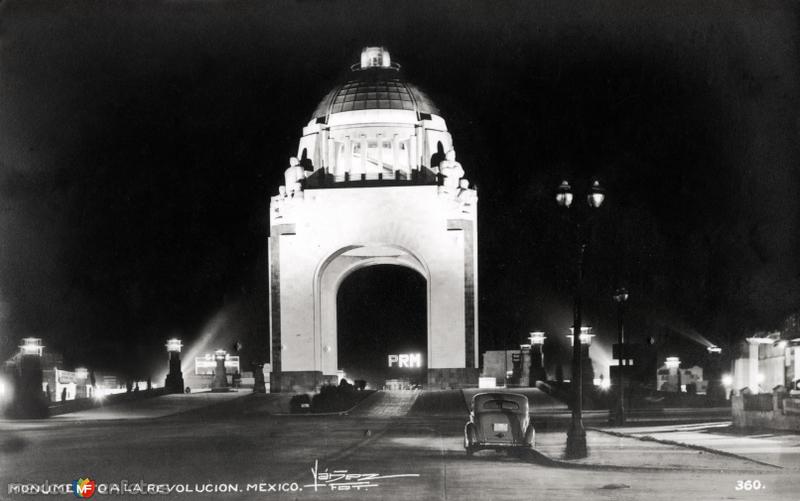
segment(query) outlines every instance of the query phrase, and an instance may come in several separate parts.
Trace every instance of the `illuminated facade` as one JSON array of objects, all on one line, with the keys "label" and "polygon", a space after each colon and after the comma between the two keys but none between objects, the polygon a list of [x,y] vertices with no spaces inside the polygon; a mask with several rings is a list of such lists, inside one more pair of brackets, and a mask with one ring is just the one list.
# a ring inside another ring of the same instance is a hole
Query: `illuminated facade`
[{"label": "illuminated facade", "polygon": [[800,385],[800,338],[788,338],[797,334],[785,328],[784,332],[778,331],[767,333],[759,333],[747,338],[739,347],[740,357],[734,359],[732,389],[737,392],[747,388],[752,393],[771,393],[776,387],[783,386],[792,390]]},{"label": "illuminated facade", "polygon": [[296,158],[292,158],[285,173],[285,183],[270,202],[269,273],[270,287],[272,391],[290,391],[336,381],[338,370],[336,310],[337,291],[344,278],[356,270],[375,265],[395,265],[410,268],[425,278],[427,285],[427,382],[430,387],[477,385],[477,195],[464,177],[464,170],[456,160],[452,138],[437,108],[424,93],[404,80],[400,70],[383,47],[365,48],[346,82],[337,86],[323,99],[303,131]]}]

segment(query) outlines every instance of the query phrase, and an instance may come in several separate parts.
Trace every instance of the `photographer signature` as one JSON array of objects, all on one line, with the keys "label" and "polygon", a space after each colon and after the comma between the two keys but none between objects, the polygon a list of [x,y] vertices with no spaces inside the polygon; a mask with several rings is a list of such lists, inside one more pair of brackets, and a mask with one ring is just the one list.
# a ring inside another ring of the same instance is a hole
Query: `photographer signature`
[{"label": "photographer signature", "polygon": [[406,474],[384,475],[377,473],[351,473],[347,470],[335,470],[329,471],[327,467],[324,471],[319,471],[318,460],[316,460],[311,472],[314,479],[312,484],[302,486],[305,488],[313,488],[315,492],[321,489],[327,489],[333,491],[366,490],[372,487],[377,487],[381,485],[374,481],[383,479],[407,477],[419,477],[419,474]]}]

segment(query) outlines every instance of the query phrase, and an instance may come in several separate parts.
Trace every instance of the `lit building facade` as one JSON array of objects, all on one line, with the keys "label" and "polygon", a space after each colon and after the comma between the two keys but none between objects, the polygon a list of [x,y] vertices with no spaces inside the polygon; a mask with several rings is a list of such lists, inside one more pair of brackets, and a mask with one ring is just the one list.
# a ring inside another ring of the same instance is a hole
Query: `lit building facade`
[{"label": "lit building facade", "polygon": [[666,362],[657,370],[657,389],[660,391],[679,392],[693,392],[688,388],[693,387],[695,393],[701,394],[705,394],[707,389],[708,383],[703,377],[703,369],[697,365],[687,368],[680,367],[680,361],[675,357],[667,357]]},{"label": "lit building facade", "polygon": [[374,47],[363,49],[360,63],[353,65],[349,79],[326,95],[303,130],[296,156],[285,171],[285,183],[270,201],[269,273],[270,290],[272,391],[293,391],[336,382],[339,369],[337,342],[337,290],[344,279],[354,271],[374,265],[395,265],[410,268],[425,278],[427,285],[427,352],[424,357],[429,387],[455,387],[478,384],[477,292],[477,196],[456,159],[451,136],[436,106],[423,92],[403,79],[399,66],[393,63],[386,48]]},{"label": "lit building facade", "polygon": [[758,333],[748,338],[738,346],[740,356],[733,361],[733,391],[740,391],[746,388],[752,393],[771,393],[777,386],[792,389],[800,385],[800,337],[795,337],[797,333],[785,328],[784,332],[778,331],[767,333]]}]

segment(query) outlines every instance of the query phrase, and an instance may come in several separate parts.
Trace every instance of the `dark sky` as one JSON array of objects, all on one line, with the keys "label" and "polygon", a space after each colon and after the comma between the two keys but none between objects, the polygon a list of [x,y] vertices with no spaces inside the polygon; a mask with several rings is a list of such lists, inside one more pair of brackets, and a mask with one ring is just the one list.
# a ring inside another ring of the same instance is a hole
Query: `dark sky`
[{"label": "dark sky", "polygon": [[586,317],[605,340],[613,337],[612,289],[620,283],[631,291],[629,333],[634,337],[699,335],[723,345],[753,330],[778,327],[783,317],[800,306],[798,263],[798,128],[800,121],[798,14],[795,2],[672,2],[658,6],[641,2],[391,2],[18,2],[0,2],[0,315],[0,350],[7,355],[23,336],[36,334],[74,363],[115,367],[162,355],[164,337],[176,333],[191,343],[209,321],[225,311],[227,337],[242,338],[253,353],[266,350],[266,210],[311,111],[366,45],[386,44],[409,78],[429,93],[446,118],[468,178],[480,187],[480,321],[482,350],[517,343],[533,328],[560,332],[570,325],[571,255],[569,227],[554,206],[553,192],[561,177],[568,176],[581,188],[596,174],[608,189],[607,204],[597,218],[586,270]]}]

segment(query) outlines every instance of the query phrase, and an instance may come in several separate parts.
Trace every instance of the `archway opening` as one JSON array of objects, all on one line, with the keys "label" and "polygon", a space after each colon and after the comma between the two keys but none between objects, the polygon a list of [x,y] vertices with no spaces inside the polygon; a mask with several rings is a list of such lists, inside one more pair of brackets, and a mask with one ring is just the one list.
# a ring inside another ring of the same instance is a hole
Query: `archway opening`
[{"label": "archway opening", "polygon": [[427,286],[425,278],[417,272],[407,267],[395,265],[374,265],[355,271],[342,281],[337,294],[337,335],[338,365],[350,382],[360,379],[365,380],[372,387],[412,388],[425,382],[427,370]]}]

